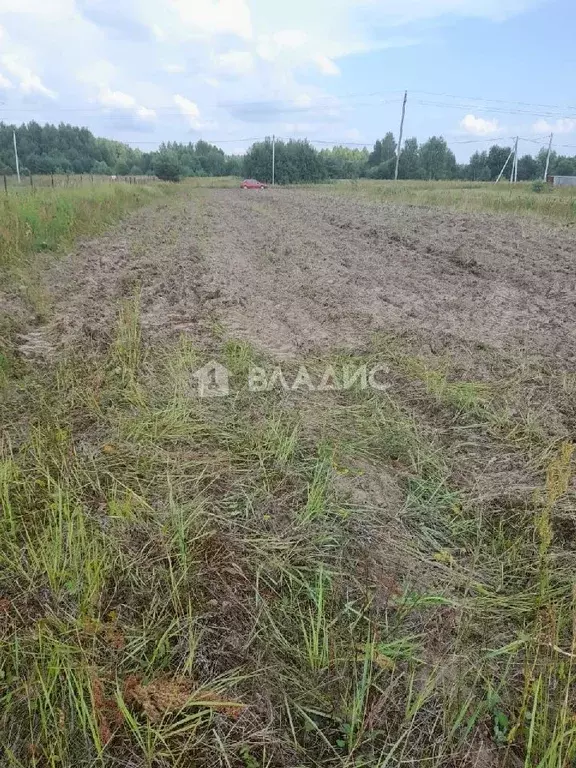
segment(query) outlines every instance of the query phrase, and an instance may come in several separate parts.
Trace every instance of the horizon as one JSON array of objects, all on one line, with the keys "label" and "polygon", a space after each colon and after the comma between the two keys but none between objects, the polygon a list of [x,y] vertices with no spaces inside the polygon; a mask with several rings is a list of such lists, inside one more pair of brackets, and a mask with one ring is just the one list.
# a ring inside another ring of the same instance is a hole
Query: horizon
[{"label": "horizon", "polygon": [[[181,147],[194,146],[201,141],[223,151],[227,157],[244,157],[254,144],[268,142],[273,140],[277,143],[295,141],[309,143],[318,151],[340,148],[364,150],[369,154],[374,148],[376,142],[382,140],[386,134],[381,137],[377,137],[372,144],[362,144],[355,142],[331,142],[320,140],[314,140],[307,137],[264,136],[252,137],[249,144],[240,152],[231,152],[224,141],[212,140],[201,136],[194,139],[190,138],[181,141],[170,139],[153,142],[154,147],[143,141],[143,146],[137,146],[132,142],[126,142],[121,139],[108,136],[97,135],[86,125],[62,121],[58,124],[49,122],[40,122],[32,119],[27,123],[16,124],[0,119],[0,125],[16,130],[18,136],[18,130],[25,128],[31,123],[35,123],[43,127],[48,126],[57,127],[61,123],[80,130],[89,130],[95,139],[119,143],[132,150],[139,150],[145,154],[157,153],[164,146],[173,144]],[[492,146],[512,150],[517,136],[491,138],[481,142],[461,142],[465,144],[474,145],[468,157],[460,161],[456,153],[456,159],[459,165],[468,165],[473,154],[489,151]],[[519,137],[518,152],[518,157],[529,155],[535,158],[542,149],[548,149],[549,135],[544,142],[536,142],[526,138]],[[576,156],[576,144],[573,152],[562,150],[560,145],[558,152],[553,145],[551,150],[561,156]],[[437,138],[446,139],[441,135],[433,135],[417,141],[420,148],[429,138]],[[521,151],[522,141],[530,142],[531,146],[525,152]],[[406,141],[416,137],[402,136],[402,148]],[[446,142],[449,149],[454,150],[450,142]]]}]

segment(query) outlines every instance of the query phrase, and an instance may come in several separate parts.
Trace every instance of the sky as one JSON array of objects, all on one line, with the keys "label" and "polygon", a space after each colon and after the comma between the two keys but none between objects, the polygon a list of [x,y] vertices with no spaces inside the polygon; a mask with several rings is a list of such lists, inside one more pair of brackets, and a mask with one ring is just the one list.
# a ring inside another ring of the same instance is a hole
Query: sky
[{"label": "sky", "polygon": [[231,153],[242,153],[254,139],[274,134],[286,138],[307,138],[320,148],[332,144],[371,145],[388,131],[398,132],[403,94],[408,91],[404,137],[443,135],[460,160],[494,142],[510,143],[510,137],[520,135],[520,154],[537,152],[553,131],[555,148],[562,154],[576,154],[576,46],[572,43],[576,20],[575,0],[0,0],[0,120],[7,122],[66,122],[89,127],[95,134],[124,141],[150,151],[162,141],[211,141]]}]

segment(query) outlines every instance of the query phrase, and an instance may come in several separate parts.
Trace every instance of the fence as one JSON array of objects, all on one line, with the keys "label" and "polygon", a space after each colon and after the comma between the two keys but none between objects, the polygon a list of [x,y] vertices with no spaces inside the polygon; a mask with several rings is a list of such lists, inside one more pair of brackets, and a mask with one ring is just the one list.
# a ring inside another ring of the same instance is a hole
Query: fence
[{"label": "fence", "polygon": [[148,184],[158,182],[158,178],[154,176],[118,176],[87,174],[66,174],[32,175],[22,176],[19,184],[15,175],[3,175],[3,187],[6,195],[24,190],[43,188],[79,187],[89,185],[117,183],[136,184]]}]

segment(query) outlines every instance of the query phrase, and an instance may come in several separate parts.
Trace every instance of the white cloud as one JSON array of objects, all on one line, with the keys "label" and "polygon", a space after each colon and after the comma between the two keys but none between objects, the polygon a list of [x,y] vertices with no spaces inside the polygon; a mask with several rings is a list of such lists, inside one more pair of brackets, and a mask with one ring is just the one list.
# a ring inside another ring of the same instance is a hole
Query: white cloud
[{"label": "white cloud", "polygon": [[216,64],[219,71],[227,75],[242,76],[249,74],[254,69],[254,60],[252,54],[248,51],[229,51],[216,57]]},{"label": "white cloud", "polygon": [[479,136],[487,135],[499,130],[499,124],[496,119],[490,120],[474,116],[473,114],[467,114],[460,122],[460,127],[468,134]]},{"label": "white cloud", "polygon": [[561,118],[551,123],[543,119],[539,120],[533,124],[532,128],[535,133],[549,133],[568,134],[576,131],[576,118]]},{"label": "white cloud", "polygon": [[167,41],[168,37],[167,31],[159,25],[152,23],[149,27],[155,39],[159,42],[163,42]]},{"label": "white cloud", "polygon": [[0,88],[5,89],[10,89],[14,87],[11,81],[10,80],[0,73]]},{"label": "white cloud", "polygon": [[318,67],[320,71],[323,75],[336,75],[340,74],[340,70],[333,60],[326,56],[322,54],[316,54],[313,56],[313,60]]},{"label": "white cloud", "polygon": [[270,62],[282,62],[287,68],[305,66],[312,62],[323,75],[337,75],[341,73],[333,59],[318,50],[318,45],[311,44],[309,35],[301,29],[284,29],[269,35],[259,35],[256,47],[256,52],[261,59]]},{"label": "white cloud", "polygon": [[135,114],[143,121],[148,121],[155,120],[157,116],[156,112],[152,109],[141,105],[136,106]]},{"label": "white cloud", "polygon": [[98,102],[103,106],[110,109],[115,109],[126,110],[132,112],[139,118],[144,121],[154,120],[157,116],[155,111],[139,104],[134,96],[121,91],[113,90],[106,85],[101,86],[97,96]]},{"label": "white cloud", "polygon": [[166,64],[162,67],[164,71],[170,74],[174,74],[181,73],[185,72],[186,70],[185,66],[180,64]]},{"label": "white cloud", "polygon": [[75,13],[75,4],[74,0],[0,0],[0,13],[14,13],[50,16],[56,14],[71,14]]},{"label": "white cloud", "polygon": [[313,100],[310,94],[306,93],[300,93],[295,96],[293,101],[295,106],[299,108],[308,108],[313,104]]},{"label": "white cloud", "polygon": [[103,86],[108,84],[117,74],[117,68],[112,62],[106,59],[99,59],[92,62],[78,71],[76,76],[79,81],[88,84]]},{"label": "white cloud", "polygon": [[[416,40],[400,31],[401,26],[434,19],[453,22],[457,18],[484,18],[496,21],[505,19],[546,0],[312,0],[292,0],[281,5],[282,13],[278,13],[279,4],[265,0],[251,0],[254,28],[259,46],[258,53],[263,58],[273,60],[285,54],[287,48],[305,49],[309,60],[319,53],[333,60],[352,54],[415,44]],[[397,28],[400,34],[393,34]]]},{"label": "white cloud", "polygon": [[25,94],[38,93],[52,99],[56,98],[56,92],[45,86],[40,77],[35,73],[19,58],[11,54],[4,54],[1,59],[4,68],[18,80],[20,90]]},{"label": "white cloud", "polygon": [[173,97],[174,103],[179,107],[180,111],[186,118],[191,128],[198,130],[202,128],[202,124],[200,121],[200,111],[196,103],[188,99],[181,95],[178,94]]},{"label": "white cloud", "polygon": [[216,78],[212,77],[207,77],[203,78],[205,83],[213,88],[219,88],[221,84],[219,80]]},{"label": "white cloud", "polygon": [[118,75],[118,70],[113,63],[106,59],[100,59],[89,64],[77,74],[78,81],[96,88],[95,100],[106,109],[126,111],[132,114],[142,122],[150,122],[156,120],[157,116],[156,111],[141,104],[135,96],[120,90],[114,89],[110,84]]},{"label": "white cloud", "polygon": [[[298,58],[302,57],[302,52],[298,50],[305,46],[309,39],[308,34],[302,30],[298,29],[285,29],[268,34],[261,34],[258,38],[256,49],[258,56],[267,61],[274,61],[280,58],[285,57],[292,58],[295,52]],[[304,52],[304,57],[309,56],[309,52]]]},{"label": "white cloud", "polygon": [[309,38],[306,32],[299,29],[287,29],[274,33],[272,36],[273,41],[280,47],[293,48],[297,48],[306,44]]},{"label": "white cloud", "polygon": [[251,39],[253,32],[250,9],[246,0],[170,0],[161,7],[155,3],[148,4],[144,14],[149,17],[149,24],[156,34],[165,36],[165,39],[197,37],[207,35],[235,35],[242,38]]}]

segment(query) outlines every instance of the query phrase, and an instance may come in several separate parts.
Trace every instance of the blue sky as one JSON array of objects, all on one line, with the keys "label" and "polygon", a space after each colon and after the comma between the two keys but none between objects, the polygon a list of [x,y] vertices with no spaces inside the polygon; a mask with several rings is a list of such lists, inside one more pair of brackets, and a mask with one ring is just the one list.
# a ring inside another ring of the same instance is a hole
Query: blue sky
[{"label": "blue sky", "polygon": [[409,90],[404,137],[442,134],[461,160],[493,139],[521,135],[520,152],[536,152],[550,130],[555,132],[555,146],[563,153],[576,154],[576,48],[572,39],[576,25],[576,6],[569,0],[0,0],[0,118],[10,123],[32,120],[84,124],[97,134],[119,139],[150,150],[163,140],[195,141],[200,138],[218,143],[228,151],[241,152],[253,137],[275,134],[284,137],[306,137],[315,142],[371,144],[389,130],[397,132],[403,89]]}]

